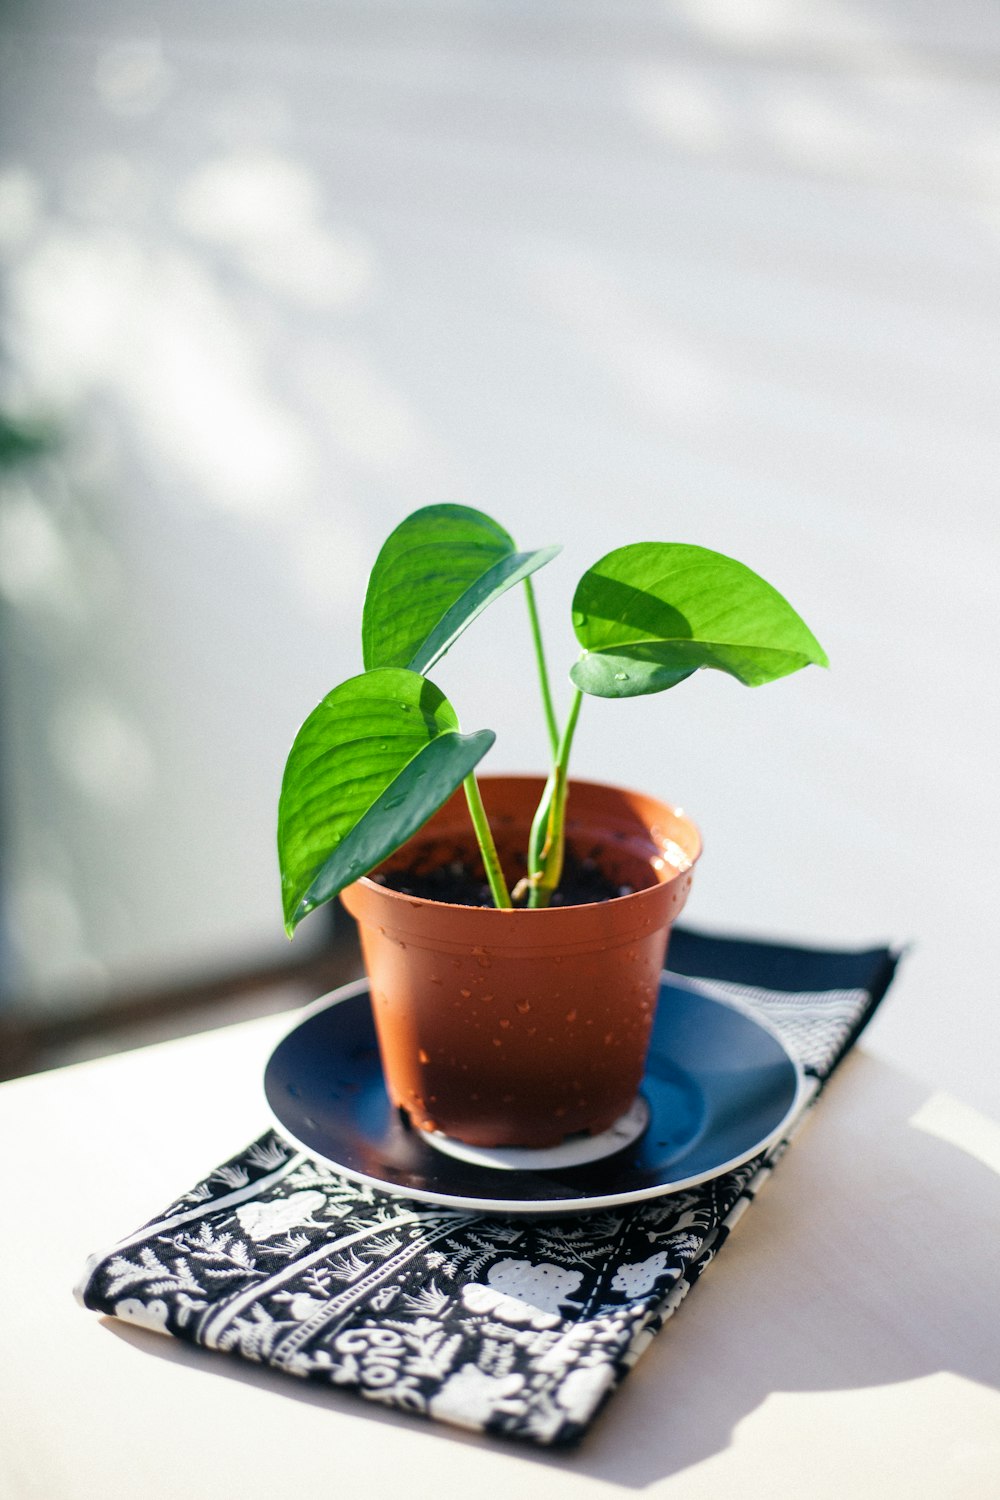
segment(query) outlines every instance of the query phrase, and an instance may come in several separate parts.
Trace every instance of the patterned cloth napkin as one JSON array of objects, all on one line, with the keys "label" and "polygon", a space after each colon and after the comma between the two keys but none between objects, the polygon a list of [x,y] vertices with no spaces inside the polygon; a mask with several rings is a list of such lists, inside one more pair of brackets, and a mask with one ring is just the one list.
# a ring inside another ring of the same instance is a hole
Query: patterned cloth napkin
[{"label": "patterned cloth napkin", "polygon": [[[163,1214],[88,1264],[76,1296],[89,1308],[422,1416],[544,1445],[573,1444],[709,1264],[782,1155],[801,1113],[783,1140],[750,1162],[704,1185],[637,1205],[559,1218],[489,1217],[422,1204],[347,1181],[269,1132],[171,1204]],[[897,957],[885,949],[834,953],[702,936],[678,928],[671,939],[670,970],[710,996],[736,1000],[767,1019],[799,1059],[810,1081],[802,1113],[808,1109],[872,1015],[892,979]]]}]

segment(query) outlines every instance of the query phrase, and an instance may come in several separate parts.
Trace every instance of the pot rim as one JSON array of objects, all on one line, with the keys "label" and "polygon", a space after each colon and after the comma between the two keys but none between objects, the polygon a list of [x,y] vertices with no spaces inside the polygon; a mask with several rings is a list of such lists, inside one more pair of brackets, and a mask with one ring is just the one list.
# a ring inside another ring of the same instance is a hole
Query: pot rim
[{"label": "pot rim", "polygon": [[[598,903],[581,903],[534,909],[524,907],[506,908],[470,906],[402,893],[372,879],[366,874],[353,883],[390,902],[401,903],[412,909],[425,906],[444,912],[488,914],[487,920],[500,919],[509,921],[530,914],[533,920],[548,919],[573,911],[584,911],[648,899],[651,892],[667,889],[677,880],[688,876],[703,853],[704,845],[700,829],[684,810],[653,795],[614,783],[587,780],[570,777],[568,783],[569,791],[579,788],[597,792],[606,792],[657,804],[673,818],[686,824],[694,836],[695,851],[685,868],[671,867],[674,873],[667,878],[623,896],[618,895]],[[502,782],[534,783],[543,790],[547,778],[537,773],[520,773],[490,772],[476,778],[481,785]],[[424,829],[420,828],[407,842],[418,842]]]}]

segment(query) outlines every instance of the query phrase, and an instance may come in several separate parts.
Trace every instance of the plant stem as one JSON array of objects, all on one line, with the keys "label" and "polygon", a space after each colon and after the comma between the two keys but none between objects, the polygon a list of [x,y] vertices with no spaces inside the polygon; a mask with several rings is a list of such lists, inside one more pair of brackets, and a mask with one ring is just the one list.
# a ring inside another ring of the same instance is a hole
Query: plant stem
[{"label": "plant stem", "polygon": [[569,757],[583,698],[581,690],[575,690],[569,713],[556,753],[555,764],[539,805],[532,828],[529,856],[529,908],[543,908],[548,906],[562,876],[565,847],[565,822]]},{"label": "plant stem", "polygon": [[494,903],[497,908],[511,908],[512,904],[474,772],[470,772],[463,784],[476,836]]},{"label": "plant stem", "polygon": [[558,726],[553,704],[532,580],[528,577],[524,579],[528,610],[539,676],[541,692],[553,758],[557,758],[559,742]]}]

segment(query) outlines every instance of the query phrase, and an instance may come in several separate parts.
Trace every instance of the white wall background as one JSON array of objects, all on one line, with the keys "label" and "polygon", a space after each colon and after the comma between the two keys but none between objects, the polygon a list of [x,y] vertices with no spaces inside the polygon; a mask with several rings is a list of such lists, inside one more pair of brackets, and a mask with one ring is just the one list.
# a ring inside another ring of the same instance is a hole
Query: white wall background
[{"label": "white wall background", "polygon": [[[386,532],[416,505],[453,499],[491,510],[525,546],[564,541],[565,554],[536,580],[554,665],[574,659],[568,605],[578,573],[612,546],[646,537],[693,541],[737,555],[790,595],[834,662],[753,693],[710,673],[659,699],[584,705],[576,772],[641,786],[686,805],[708,844],[688,914],[693,925],[834,944],[913,943],[892,998],[870,1031],[871,1047],[980,1105],[997,1106],[996,514],[1000,204],[1000,12],[965,0],[947,7],[866,0],[592,4],[582,0],[171,4],[41,0],[8,7],[2,25],[0,244],[6,269],[5,409],[55,418],[66,436],[59,455],[5,484],[0,536],[5,655],[3,744],[10,984],[37,1004],[94,1003],[104,987],[282,951],[272,826],[280,772],[295,727],[327,689],[359,667],[358,618],[368,568]],[[436,672],[469,728],[496,728],[495,769],[539,767],[545,746],[519,599],[505,600]]]}]

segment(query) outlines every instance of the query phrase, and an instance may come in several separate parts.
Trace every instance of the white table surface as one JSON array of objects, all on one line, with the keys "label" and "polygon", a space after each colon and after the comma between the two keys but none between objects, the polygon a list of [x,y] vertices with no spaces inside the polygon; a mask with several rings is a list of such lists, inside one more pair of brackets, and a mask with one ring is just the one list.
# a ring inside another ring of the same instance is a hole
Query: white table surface
[{"label": "white table surface", "polygon": [[624,1491],[655,1497],[885,1497],[982,1500],[1000,1494],[1000,1344],[997,1317],[1000,1259],[1000,1125],[859,1050],[846,1061],[816,1113],[720,1257],[608,1406],[579,1451],[553,1454],[430,1424],[95,1315],[78,1307],[71,1292],[88,1253],[122,1237],[265,1127],[259,1078],[268,1050],[288,1020],[275,1016],[6,1084],[0,1091],[3,1376],[0,1391],[0,1495],[5,1500],[116,1500],[121,1497],[203,1500],[330,1494],[376,1500],[405,1491],[414,1500],[484,1494],[580,1500]]}]

